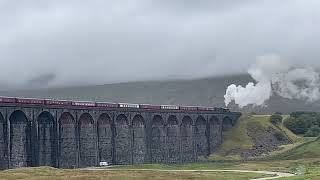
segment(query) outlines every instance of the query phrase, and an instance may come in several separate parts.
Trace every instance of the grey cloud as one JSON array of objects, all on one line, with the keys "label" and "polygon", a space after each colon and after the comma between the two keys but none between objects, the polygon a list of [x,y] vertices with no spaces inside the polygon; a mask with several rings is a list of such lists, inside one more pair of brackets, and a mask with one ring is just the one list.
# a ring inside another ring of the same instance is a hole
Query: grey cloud
[{"label": "grey cloud", "polygon": [[[181,0],[162,1],[158,0],[150,1],[146,0],[126,1],[34,1],[0,0],[0,65],[2,69],[0,73],[0,89],[9,88],[16,88],[98,84],[118,82],[157,79],[186,78],[186,79],[246,72],[246,68],[259,56],[270,53],[277,54],[294,64],[305,64],[318,67],[320,65],[318,49],[320,40],[319,34],[320,24],[316,22],[320,17],[320,2],[316,0],[285,0],[281,1],[271,0],[266,1],[240,0],[213,1],[205,0],[201,1]],[[29,83],[39,79],[42,83]]]}]

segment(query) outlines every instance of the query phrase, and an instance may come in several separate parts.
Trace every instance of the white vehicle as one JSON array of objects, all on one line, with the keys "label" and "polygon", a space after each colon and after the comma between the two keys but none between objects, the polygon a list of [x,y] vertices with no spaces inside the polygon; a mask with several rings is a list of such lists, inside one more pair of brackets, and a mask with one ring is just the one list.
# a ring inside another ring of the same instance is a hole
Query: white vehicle
[{"label": "white vehicle", "polygon": [[108,166],[110,165],[106,162],[101,162],[98,164],[102,167],[104,166]]}]

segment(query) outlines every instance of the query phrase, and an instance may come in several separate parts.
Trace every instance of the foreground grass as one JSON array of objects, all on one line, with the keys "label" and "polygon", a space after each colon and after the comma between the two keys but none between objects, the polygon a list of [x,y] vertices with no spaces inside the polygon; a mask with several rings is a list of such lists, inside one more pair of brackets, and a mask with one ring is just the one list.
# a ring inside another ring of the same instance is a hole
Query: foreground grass
[{"label": "foreground grass", "polygon": [[57,180],[83,180],[87,179],[92,180],[126,180],[130,179],[137,180],[143,179],[162,180],[173,179],[177,180],[188,179],[209,179],[214,179],[218,180],[223,179],[248,179],[260,177],[265,177],[265,175],[250,173],[218,172],[169,172],[147,171],[139,171],[139,169],[177,170],[219,170],[223,169],[244,170],[263,170],[295,173],[299,176],[288,178],[279,178],[282,179],[304,180],[305,179],[316,180],[320,179],[320,140],[318,139],[298,146],[285,153],[276,156],[272,159],[265,160],[247,161],[230,160],[183,164],[170,165],[152,164],[134,165],[113,167],[111,171],[99,171],[77,170],[65,170],[46,167],[40,168],[27,168],[4,171],[0,172],[0,180],[11,180],[15,179],[28,180],[52,179]]},{"label": "foreground grass", "polygon": [[311,138],[306,140],[305,142],[299,142],[290,147],[288,151],[268,157],[267,159],[250,161],[232,160],[225,160],[213,161],[201,163],[195,163],[176,165],[169,165],[149,164],[129,166],[116,167],[122,169],[165,169],[169,170],[174,169],[199,170],[222,169],[228,169],[251,170],[263,170],[294,173],[298,175],[294,177],[288,178],[280,178],[283,179],[287,179],[300,180],[309,179],[320,180],[320,139]]},{"label": "foreground grass", "polygon": [[0,172],[0,180],[14,180],[18,179],[23,180],[47,180],[51,179],[58,180],[119,180],[127,180],[131,179],[136,180],[166,180],[170,179],[179,180],[186,179],[195,180],[199,179],[204,180],[222,180],[226,179],[235,180],[244,180],[261,177],[268,177],[267,175],[263,175],[255,173],[248,173],[226,172],[160,172],[154,171],[124,170],[104,171],[74,170],[67,170],[57,169],[46,167],[39,168],[25,168]]},{"label": "foreground grass", "polygon": [[169,170],[176,169],[195,170],[226,169],[251,170],[264,170],[282,172],[288,172],[293,173],[298,175],[296,177],[286,178],[279,178],[282,179],[295,179],[293,180],[299,179],[303,179],[320,180],[320,157],[318,158],[307,159],[287,160],[275,160],[253,161],[221,161],[201,163],[194,163],[179,165],[154,165],[156,164],[148,165],[149,164],[142,165],[128,166],[116,167],[122,169],[156,169]]},{"label": "foreground grass", "polygon": [[320,157],[320,138],[315,138],[317,139],[312,139],[303,144],[301,144],[291,149],[284,153],[280,154],[277,156],[275,156],[275,158],[282,159],[304,159],[309,158]]}]

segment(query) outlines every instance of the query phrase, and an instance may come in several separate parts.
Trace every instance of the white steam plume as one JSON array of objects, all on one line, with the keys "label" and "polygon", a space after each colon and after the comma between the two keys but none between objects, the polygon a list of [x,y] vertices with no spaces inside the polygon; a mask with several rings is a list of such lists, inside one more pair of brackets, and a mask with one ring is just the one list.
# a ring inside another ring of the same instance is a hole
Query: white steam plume
[{"label": "white steam plume", "polygon": [[267,55],[258,57],[256,63],[249,68],[248,72],[257,83],[250,82],[244,87],[240,85],[238,86],[233,84],[228,87],[224,96],[226,107],[233,101],[241,108],[242,108],[248,105],[259,106],[264,106],[266,101],[274,94],[276,94],[282,97],[290,99],[298,99],[310,102],[316,101],[320,99],[320,82],[319,73],[310,67],[294,67],[276,55]]}]

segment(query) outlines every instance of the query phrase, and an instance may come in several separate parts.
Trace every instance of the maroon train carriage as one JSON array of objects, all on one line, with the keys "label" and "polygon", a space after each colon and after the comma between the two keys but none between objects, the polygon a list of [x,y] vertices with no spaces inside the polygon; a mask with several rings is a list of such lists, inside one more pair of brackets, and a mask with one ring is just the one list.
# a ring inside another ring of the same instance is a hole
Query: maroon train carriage
[{"label": "maroon train carriage", "polygon": [[95,107],[95,102],[85,101],[72,101],[71,104],[72,106],[83,107]]},{"label": "maroon train carriage", "polygon": [[152,109],[157,110],[161,109],[160,105],[156,105],[146,104],[140,104],[140,108],[143,109]]},{"label": "maroon train carriage", "polygon": [[196,106],[180,106],[180,110],[189,111],[197,111],[198,109],[198,107]]},{"label": "maroon train carriage", "polygon": [[42,105],[54,106],[65,107],[71,106],[82,107],[88,107],[109,108],[120,108],[149,109],[157,110],[161,109],[166,110],[174,110],[195,111],[207,111],[226,112],[230,112],[230,110],[228,109],[215,107],[195,106],[180,106],[180,107],[176,105],[160,105],[144,104],[138,105],[140,104],[122,103],[98,102],[84,101],[78,101],[56,100],[48,99],[42,100],[44,99],[26,98],[4,97],[0,97],[0,103],[16,103],[21,104]]},{"label": "maroon train carriage", "polygon": [[206,107],[202,106],[197,108],[199,109],[197,110],[202,111],[213,111],[216,109],[213,107]]},{"label": "maroon train carriage", "polygon": [[140,108],[139,104],[135,104],[125,103],[119,103],[119,107],[122,108],[130,108],[139,109]]},{"label": "maroon train carriage", "polygon": [[16,101],[16,103],[25,104],[41,105],[44,104],[44,100],[42,99],[26,98],[17,98]]},{"label": "maroon train carriage", "polygon": [[10,97],[0,97],[0,103],[16,103],[16,98]]},{"label": "maroon train carriage", "polygon": [[179,106],[173,105],[161,105],[161,107],[160,105],[161,109],[170,110],[179,110]]},{"label": "maroon train carriage", "polygon": [[96,107],[105,108],[118,108],[119,106],[120,105],[116,103],[102,102],[96,102]]},{"label": "maroon train carriage", "polygon": [[56,100],[46,99],[45,101],[45,105],[56,106],[71,106],[71,101],[63,100]]}]

